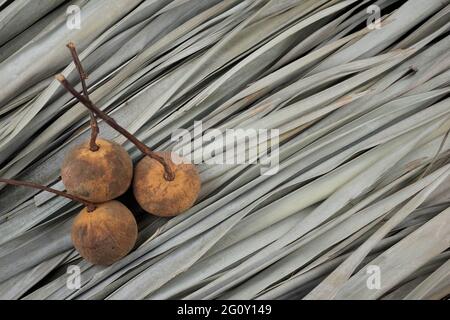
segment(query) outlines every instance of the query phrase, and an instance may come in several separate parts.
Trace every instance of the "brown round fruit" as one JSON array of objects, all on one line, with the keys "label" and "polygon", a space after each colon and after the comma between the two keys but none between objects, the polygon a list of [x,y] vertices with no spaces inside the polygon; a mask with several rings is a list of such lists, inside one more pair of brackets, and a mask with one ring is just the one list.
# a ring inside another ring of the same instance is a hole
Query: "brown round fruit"
[{"label": "brown round fruit", "polygon": [[126,206],[116,200],[97,205],[95,211],[89,212],[85,207],[75,219],[72,228],[72,241],[74,246],[82,257],[93,264],[106,266],[110,265],[126,256],[133,248],[136,242],[138,231],[136,221],[133,215]]},{"label": "brown round fruit", "polygon": [[133,164],[131,158],[122,146],[114,142],[97,138],[96,142],[99,147],[99,151],[90,151],[90,142],[88,141],[73,148],[67,155],[64,160],[61,171],[61,177],[67,192],[94,203],[102,203],[117,198],[126,192],[131,184],[133,172]]},{"label": "brown round fruit", "polygon": [[[145,211],[158,216],[167,217],[175,216],[185,211],[193,206],[198,196],[201,186],[200,178],[195,166],[191,164],[180,163],[178,160],[176,162],[181,164],[175,164],[172,160],[170,152],[158,152],[157,154],[166,160],[175,174],[175,179],[172,181],[167,181],[164,176],[165,171],[161,163],[147,156],[140,161],[135,168],[133,186],[133,190],[136,200]],[[173,157],[178,157],[174,153]]]}]

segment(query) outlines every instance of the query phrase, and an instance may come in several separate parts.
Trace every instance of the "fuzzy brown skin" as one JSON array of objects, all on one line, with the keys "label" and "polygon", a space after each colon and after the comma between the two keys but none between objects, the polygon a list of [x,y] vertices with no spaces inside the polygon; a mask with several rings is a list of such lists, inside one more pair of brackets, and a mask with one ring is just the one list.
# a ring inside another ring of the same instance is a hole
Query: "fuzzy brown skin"
[{"label": "fuzzy brown skin", "polygon": [[175,179],[172,181],[167,181],[164,177],[164,170],[162,165],[155,160],[149,157],[144,157],[135,167],[133,186],[133,191],[136,199],[142,208],[146,211],[157,216],[166,217],[175,216],[185,211],[193,206],[199,194],[201,186],[201,181],[195,165],[182,163],[177,165],[172,162],[170,152],[162,152],[158,155],[165,157],[175,174]]},{"label": "fuzzy brown skin", "polygon": [[131,158],[123,147],[114,142],[101,139],[96,140],[99,150],[94,152],[90,150],[89,140],[73,148],[67,155],[64,160],[61,171],[61,177],[67,192],[94,203],[102,203],[117,198],[126,192],[131,184],[133,172],[133,164]]},{"label": "fuzzy brown skin", "polygon": [[72,228],[72,241],[74,246],[82,257],[93,264],[106,266],[110,265],[126,256],[133,248],[136,242],[138,231],[136,221],[132,213],[121,203],[117,201],[111,201],[98,205],[94,212],[88,212],[86,208],[81,211],[79,215],[75,218]]}]

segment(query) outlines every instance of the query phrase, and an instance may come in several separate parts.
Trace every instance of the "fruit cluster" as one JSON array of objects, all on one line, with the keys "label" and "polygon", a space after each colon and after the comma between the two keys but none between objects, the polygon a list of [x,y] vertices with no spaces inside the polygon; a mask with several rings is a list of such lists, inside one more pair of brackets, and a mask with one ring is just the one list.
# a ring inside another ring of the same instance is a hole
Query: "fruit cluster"
[{"label": "fruit cluster", "polygon": [[[84,259],[94,264],[109,265],[121,259],[129,253],[135,245],[138,232],[137,224],[133,214],[126,206],[115,199],[122,195],[132,186],[134,196],[141,207],[150,214],[165,217],[175,216],[187,210],[196,202],[201,186],[200,178],[195,166],[179,159],[173,161],[177,154],[169,152],[154,152],[95,105],[90,99],[85,81],[87,77],[80,61],[74,44],[69,42],[68,46],[82,83],[82,93],[78,92],[61,74],[55,78],[80,102],[90,110],[91,124],[91,139],[75,147],[65,157],[61,170],[61,177],[67,192],[62,192],[32,183],[5,179],[0,179],[4,183],[35,188],[51,192],[86,205],[74,220],[71,233],[73,245]],[[133,163],[128,153],[121,145],[109,140],[97,138],[99,132],[96,117],[100,118],[131,141],[145,156],[133,167]]]}]

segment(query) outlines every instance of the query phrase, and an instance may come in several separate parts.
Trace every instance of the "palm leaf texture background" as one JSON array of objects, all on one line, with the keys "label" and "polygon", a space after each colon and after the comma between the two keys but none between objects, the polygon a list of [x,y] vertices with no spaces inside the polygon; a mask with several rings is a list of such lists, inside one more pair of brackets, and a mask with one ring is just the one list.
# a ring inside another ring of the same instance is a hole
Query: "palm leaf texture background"
[{"label": "palm leaf texture background", "polygon": [[[70,226],[81,205],[48,193],[2,185],[0,192],[0,299],[446,299],[450,294],[450,96],[450,2],[446,0],[231,0],[8,0],[0,2],[0,177],[33,181],[62,190],[59,169],[66,151],[89,137],[89,116],[85,108],[62,89],[53,76],[60,72],[81,89],[66,43],[74,40],[89,76],[88,83],[91,99],[131,132],[157,150],[173,149],[171,134],[180,127],[194,132],[194,121],[202,121],[204,129],[257,128],[279,129],[279,171],[272,175],[261,175],[262,164],[217,165],[202,163],[198,165],[203,185],[199,201],[187,212],[170,220],[151,216],[133,204],[139,227],[138,245],[128,256],[109,267],[93,266],[79,257],[70,240]],[[137,148],[100,121],[101,136],[122,143],[136,162],[142,157]],[[67,270],[71,265],[81,268],[81,289],[67,288]],[[72,29],[67,26],[69,5],[81,8],[81,29]],[[380,268],[381,286],[375,290],[367,286],[368,267]],[[375,29],[369,8],[379,8],[381,22]]]}]

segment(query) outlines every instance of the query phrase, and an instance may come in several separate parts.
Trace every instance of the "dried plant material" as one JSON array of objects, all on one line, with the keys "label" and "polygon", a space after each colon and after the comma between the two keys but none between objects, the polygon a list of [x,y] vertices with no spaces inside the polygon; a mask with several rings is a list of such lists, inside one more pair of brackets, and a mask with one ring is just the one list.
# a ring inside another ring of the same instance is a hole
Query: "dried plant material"
[{"label": "dried plant material", "polygon": [[[165,217],[175,216],[186,211],[193,206],[199,194],[201,186],[201,181],[195,166],[188,163],[183,163],[183,159],[176,155],[166,151],[166,153],[159,153],[169,164],[172,168],[175,178],[171,181],[164,180],[164,168],[156,161],[148,157],[143,158],[136,166],[134,173],[133,191],[137,201],[144,210],[155,215]],[[176,163],[180,164],[174,164],[173,157],[177,157]]]},{"label": "dried plant material", "polygon": [[129,188],[131,184],[133,175],[133,164],[131,159],[126,150],[121,146],[114,142],[101,139],[95,140],[100,148],[96,151],[90,150],[90,141],[87,141],[69,151],[64,160],[61,169],[61,177],[67,191],[82,198],[95,203],[100,203],[112,200],[124,194]]},{"label": "dried plant material", "polygon": [[103,265],[109,265],[121,259],[129,253],[133,248],[136,242],[138,231],[136,221],[132,213],[124,205],[117,201],[111,201],[97,205],[96,211],[90,212],[84,208],[74,220],[71,233],[74,246],[83,258],[94,264]]},{"label": "dried plant material", "polygon": [[[136,199],[120,198],[139,218],[136,248],[108,267],[95,266],[75,251],[70,235],[72,223],[81,209],[80,203],[45,191],[0,185],[0,298],[19,299],[443,299],[448,298],[449,251],[448,236],[450,129],[450,30],[448,1],[438,0],[303,0],[176,0],[70,1],[83,11],[83,27],[77,31],[65,28],[67,2],[51,1],[36,11],[32,0],[19,0],[0,5],[0,144],[0,177],[30,181],[64,192],[60,171],[64,156],[79,145],[95,149],[95,141],[119,144],[136,165],[134,183]],[[278,144],[265,137],[255,145],[243,144],[242,152],[253,153],[264,145],[277,146],[277,174],[263,175],[268,160],[257,153],[253,162],[239,163],[225,151],[235,143],[223,144],[223,163],[215,163],[215,155],[201,152],[217,143],[204,138],[208,130],[279,130]],[[74,264],[82,271],[83,282],[79,291],[66,288],[65,269]],[[177,178],[177,168],[170,160],[173,152],[189,160],[185,182],[170,190]],[[367,288],[367,270],[376,265],[381,269],[381,290]],[[80,63],[70,63],[66,42],[77,42]],[[53,76],[59,72],[70,87],[71,93],[64,92]],[[98,114],[100,139],[93,138],[92,116]],[[174,135],[180,128],[189,138],[180,145]],[[76,73],[81,64],[90,77],[83,82]],[[201,134],[196,131],[198,121],[204,129]],[[14,15],[24,24],[13,24]]]}]

